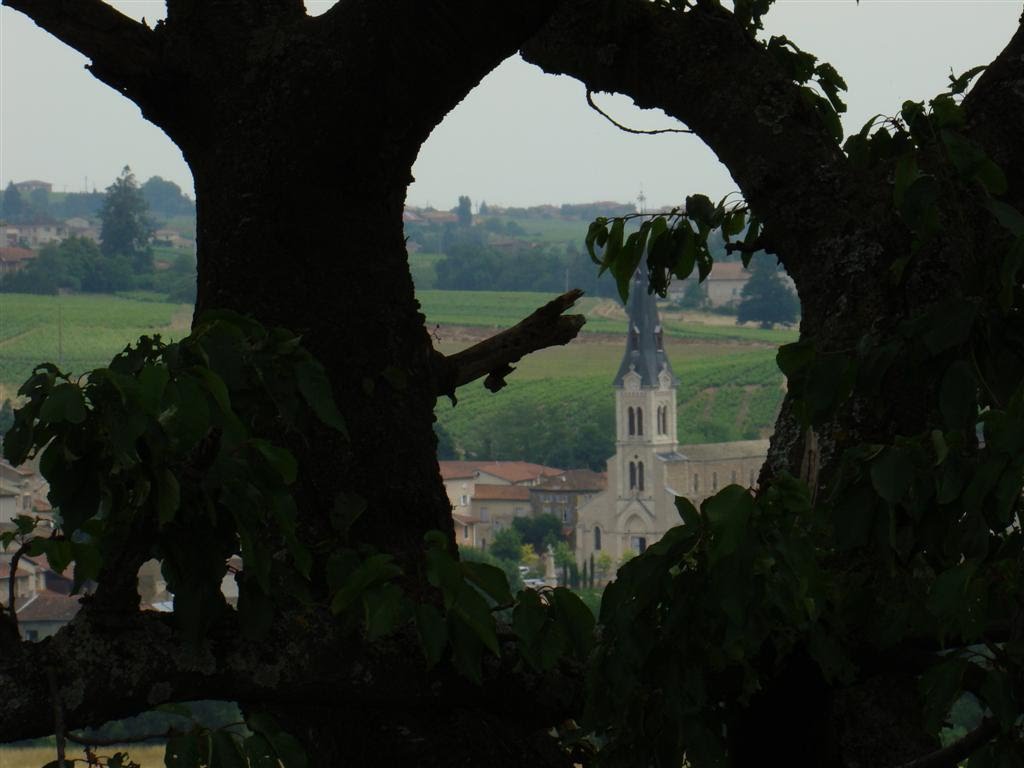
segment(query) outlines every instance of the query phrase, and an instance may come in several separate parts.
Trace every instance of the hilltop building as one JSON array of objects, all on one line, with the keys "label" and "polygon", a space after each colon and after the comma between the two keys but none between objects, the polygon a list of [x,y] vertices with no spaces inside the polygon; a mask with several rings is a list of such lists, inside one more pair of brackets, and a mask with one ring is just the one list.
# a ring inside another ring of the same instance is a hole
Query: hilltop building
[{"label": "hilltop building", "polygon": [[628,328],[625,353],[613,383],[616,403],[616,453],[607,461],[607,489],[577,509],[576,534],[576,553],[579,564],[607,552],[617,563],[629,553],[639,554],[662,537],[668,529],[680,523],[674,499],[683,495],[697,505],[730,482],[753,486],[767,452],[768,440],[696,445],[677,444],[677,379],[664,349],[663,334],[654,297],[648,293],[647,277],[641,268],[634,277],[627,306]]}]

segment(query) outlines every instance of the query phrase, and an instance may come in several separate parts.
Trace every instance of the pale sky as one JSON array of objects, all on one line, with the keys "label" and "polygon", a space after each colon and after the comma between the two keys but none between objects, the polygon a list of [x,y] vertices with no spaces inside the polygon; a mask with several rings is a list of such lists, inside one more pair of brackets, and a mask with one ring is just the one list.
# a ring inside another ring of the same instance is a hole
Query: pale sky
[{"label": "pale sky", "polygon": [[[636,136],[622,133],[586,107],[583,85],[569,78],[548,76],[514,56],[493,72],[433,131],[413,170],[416,181],[408,190],[408,204],[451,208],[462,194],[494,204],[513,205],[635,199],[642,187],[650,206],[672,205],[695,191],[719,197],[736,189],[728,174],[698,138],[686,135]],[[0,184],[36,178],[54,183],[54,190],[104,189],[127,163],[142,181],[155,174],[174,181],[191,194],[192,178],[180,152],[161,131],[144,120],[135,105],[95,79],[84,68],[86,59],[33,25],[25,16],[4,6],[0,11]],[[989,62],[1011,38],[1024,4],[1019,0],[861,0],[779,0],[765,21],[769,34],[785,34],[805,49],[832,63],[847,80],[849,111],[843,120],[848,133],[877,113],[895,113],[904,99],[928,99],[946,87],[948,73]],[[675,123],[659,113],[640,112],[627,98],[599,95],[596,100],[621,123],[640,128],[671,127]],[[131,16],[153,22],[164,15],[162,0],[124,0],[110,3]],[[334,3],[329,0],[306,0],[311,12],[320,13]]]}]

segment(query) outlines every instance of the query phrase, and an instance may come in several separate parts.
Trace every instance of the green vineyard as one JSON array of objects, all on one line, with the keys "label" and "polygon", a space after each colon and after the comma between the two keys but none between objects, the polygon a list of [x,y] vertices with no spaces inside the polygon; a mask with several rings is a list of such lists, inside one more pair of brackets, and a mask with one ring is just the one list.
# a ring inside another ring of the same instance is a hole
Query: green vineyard
[{"label": "green vineyard", "polygon": [[[543,350],[522,360],[501,393],[491,394],[478,381],[460,389],[457,408],[443,397],[435,408],[439,424],[449,434],[459,455],[482,458],[527,459],[556,466],[589,466],[600,469],[613,451],[614,437],[612,380],[621,359],[625,320],[615,316],[615,306],[584,297],[579,310],[588,315],[587,335],[567,346]],[[795,339],[794,332],[693,324],[666,317],[666,347],[680,382],[678,393],[678,435],[681,443],[701,443],[756,438],[770,433],[782,396],[783,379],[774,362],[775,345]],[[5,294],[0,295],[0,398],[12,396],[38,363],[51,360],[75,375],[107,363],[113,355],[142,335],[160,334],[169,340],[186,334],[192,307],[155,301],[153,295],[111,296],[33,296]],[[549,294],[421,291],[419,297],[438,348],[448,355],[472,342],[455,338],[452,329],[468,328],[481,338],[518,321],[551,298]]]}]

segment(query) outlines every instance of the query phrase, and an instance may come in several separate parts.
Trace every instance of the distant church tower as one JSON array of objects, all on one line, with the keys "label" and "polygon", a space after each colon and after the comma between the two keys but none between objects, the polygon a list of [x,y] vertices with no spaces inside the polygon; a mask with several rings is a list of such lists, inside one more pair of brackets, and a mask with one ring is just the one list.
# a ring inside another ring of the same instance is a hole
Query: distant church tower
[{"label": "distant church tower", "polygon": [[614,381],[616,402],[616,431],[617,497],[621,506],[626,506],[633,500],[652,500],[658,492],[663,470],[658,464],[658,454],[673,454],[677,447],[676,391],[678,383],[664,350],[663,333],[653,295],[649,294],[646,272],[641,268],[634,276],[626,309],[629,323],[625,353]]}]

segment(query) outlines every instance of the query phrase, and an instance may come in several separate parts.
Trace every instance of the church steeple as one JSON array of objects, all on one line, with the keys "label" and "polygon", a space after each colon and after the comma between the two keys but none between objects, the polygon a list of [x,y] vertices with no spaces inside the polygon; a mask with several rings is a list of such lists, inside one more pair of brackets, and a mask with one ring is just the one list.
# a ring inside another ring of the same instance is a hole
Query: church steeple
[{"label": "church steeple", "polygon": [[617,387],[624,386],[624,376],[634,370],[640,377],[640,386],[657,388],[661,383],[660,375],[666,370],[672,387],[678,383],[664,350],[663,335],[654,296],[648,292],[648,281],[643,263],[634,275],[626,308],[629,325],[627,335],[626,349],[619,369],[613,383]]}]

